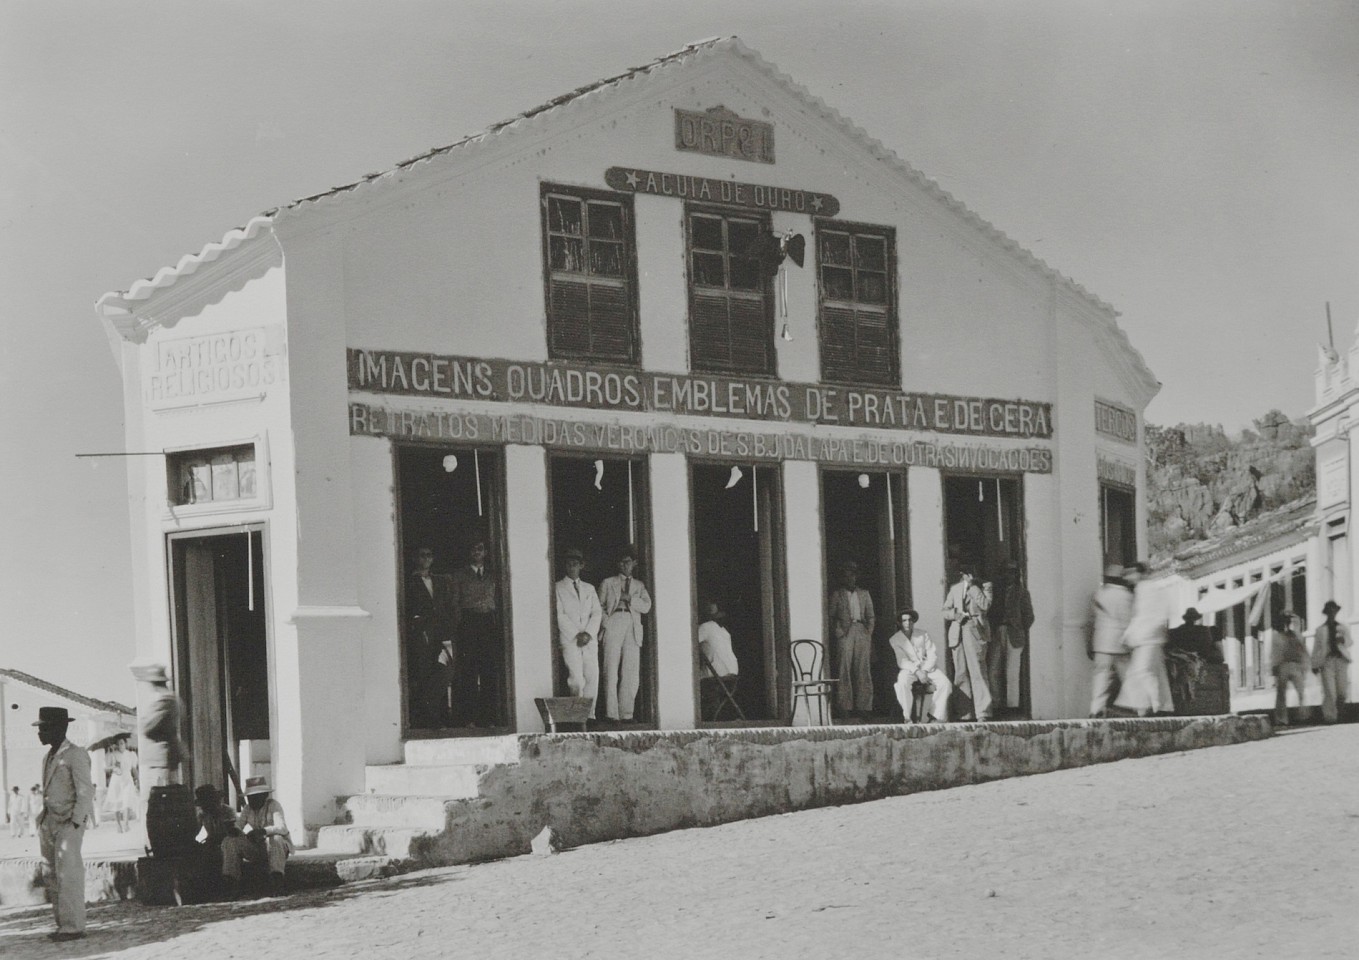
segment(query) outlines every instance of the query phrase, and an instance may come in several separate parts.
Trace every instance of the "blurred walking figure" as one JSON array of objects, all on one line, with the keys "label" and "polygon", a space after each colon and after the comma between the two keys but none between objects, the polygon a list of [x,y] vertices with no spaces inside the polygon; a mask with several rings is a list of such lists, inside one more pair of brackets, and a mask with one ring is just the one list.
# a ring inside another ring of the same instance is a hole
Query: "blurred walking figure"
[{"label": "blurred walking figure", "polygon": [[1322,706],[1323,720],[1328,723],[1337,723],[1339,704],[1348,700],[1348,670],[1351,659],[1351,642],[1347,629],[1337,622],[1335,615],[1342,609],[1334,600],[1328,600],[1323,607],[1324,621],[1315,634],[1312,656],[1313,671],[1321,677],[1323,697]]},{"label": "blurred walking figure", "polygon": [[138,793],[132,774],[132,765],[136,762],[133,756],[122,741],[118,741],[108,751],[110,771],[105,801],[107,807],[112,813],[117,825],[118,832],[125,832],[130,828],[128,821],[133,817],[138,806]]},{"label": "blurred walking figure", "polygon": [[10,837],[15,838],[22,837],[27,828],[28,822],[28,799],[21,791],[20,787],[16,785],[7,799],[7,809],[10,825]]},{"label": "blurred walking figure", "polygon": [[1092,602],[1094,622],[1087,653],[1094,663],[1090,717],[1106,717],[1110,696],[1126,682],[1131,652],[1124,640],[1132,615],[1133,591],[1123,576],[1123,566],[1109,563],[1104,570],[1104,582],[1097,591]]},{"label": "blurred walking figure", "polygon": [[28,796],[28,831],[30,837],[37,837],[37,822],[43,808],[43,795],[39,784],[34,784]]},{"label": "blurred walking figure", "polygon": [[1132,652],[1123,688],[1114,704],[1144,717],[1174,710],[1163,650],[1167,641],[1167,620],[1163,605],[1156,589],[1144,579],[1146,565],[1138,563],[1126,568],[1124,576],[1133,587],[1132,617],[1124,636],[1125,642]]},{"label": "blurred walking figure", "polygon": [[1287,687],[1292,684],[1296,692],[1300,714],[1304,707],[1305,680],[1308,674],[1308,651],[1301,635],[1300,619],[1292,611],[1285,611],[1283,628],[1276,636],[1271,651],[1271,671],[1275,679],[1276,697],[1274,719],[1277,724],[1286,726],[1290,723],[1287,705]]},{"label": "blurred walking figure", "polygon": [[987,658],[986,618],[989,608],[989,599],[981,587],[977,585],[970,570],[964,568],[959,571],[959,580],[949,588],[943,609],[953,673],[954,694],[958,703],[957,716],[962,721],[990,719],[992,700],[985,673]]},{"label": "blurred walking figure", "polygon": [[144,698],[146,704],[145,715],[139,717],[140,734],[143,739],[143,752],[140,759],[147,769],[147,787],[179,783],[179,767],[187,751],[180,734],[180,722],[182,707],[178,698],[169,688],[169,676],[163,664],[138,664],[133,668],[134,676],[149,687]]}]

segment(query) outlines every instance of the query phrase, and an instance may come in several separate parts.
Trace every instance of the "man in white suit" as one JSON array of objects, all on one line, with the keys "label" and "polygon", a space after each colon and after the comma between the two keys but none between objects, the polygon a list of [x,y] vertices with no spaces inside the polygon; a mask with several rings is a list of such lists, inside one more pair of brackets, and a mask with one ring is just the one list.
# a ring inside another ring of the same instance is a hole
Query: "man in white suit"
[{"label": "man in white suit", "polygon": [[590,719],[595,719],[594,701],[597,695],[599,676],[598,636],[602,618],[602,610],[594,586],[580,579],[583,563],[583,554],[579,549],[571,548],[565,554],[566,575],[555,584],[556,613],[559,635],[559,645],[568,676],[568,686],[572,695],[591,698]]},{"label": "man in white suit", "polygon": [[47,865],[48,880],[57,928],[48,938],[57,941],[75,940],[85,937],[85,875],[81,848],[86,825],[93,815],[94,788],[91,777],[91,759],[86,750],[69,742],[65,735],[71,719],[64,707],[40,707],[37,726],[40,742],[50,748],[43,762],[43,808],[38,818],[40,846]]},{"label": "man in white suit", "polygon": [[899,616],[900,629],[890,638],[889,643],[896,656],[899,673],[893,689],[902,708],[904,720],[910,721],[913,696],[912,688],[916,682],[925,684],[932,692],[931,710],[925,722],[947,722],[947,704],[953,688],[942,670],[938,670],[936,646],[926,631],[915,629],[919,614],[913,609],[902,610]]},{"label": "man in white suit", "polygon": [[635,548],[629,546],[621,552],[618,562],[618,574],[603,581],[600,586],[600,602],[603,610],[604,688],[605,716],[611,720],[632,721],[640,683],[640,664],[643,639],[643,615],[650,611],[652,602],[643,582],[632,575],[637,561]]},{"label": "man in white suit", "polygon": [[960,569],[959,578],[947,591],[943,612],[947,627],[947,639],[952,662],[954,691],[958,699],[961,720],[990,720],[992,701],[985,673],[987,658],[986,617],[991,603],[985,591],[976,583],[970,569]]}]

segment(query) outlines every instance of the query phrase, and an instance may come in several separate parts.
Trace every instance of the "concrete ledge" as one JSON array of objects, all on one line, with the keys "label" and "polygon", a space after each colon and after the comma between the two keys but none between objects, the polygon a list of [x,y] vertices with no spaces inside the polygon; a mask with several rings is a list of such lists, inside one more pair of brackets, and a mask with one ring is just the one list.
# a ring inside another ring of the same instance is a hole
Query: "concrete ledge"
[{"label": "concrete ledge", "polygon": [[[0,859],[0,906],[37,905],[47,903],[47,892],[43,876],[43,860],[36,858]],[[86,883],[85,896],[88,902],[124,899],[130,899],[135,895],[136,878],[135,859],[86,859],[84,863]]]},{"label": "concrete ledge", "polygon": [[413,838],[409,853],[416,866],[447,865],[528,853],[531,838],[550,825],[565,846],[570,846],[937,789],[1136,757],[1263,739],[1272,733],[1267,718],[1215,716],[1086,721],[1042,721],[947,724],[524,735],[519,737],[519,763],[491,769],[482,778],[479,798],[448,803],[448,823],[439,835]]}]

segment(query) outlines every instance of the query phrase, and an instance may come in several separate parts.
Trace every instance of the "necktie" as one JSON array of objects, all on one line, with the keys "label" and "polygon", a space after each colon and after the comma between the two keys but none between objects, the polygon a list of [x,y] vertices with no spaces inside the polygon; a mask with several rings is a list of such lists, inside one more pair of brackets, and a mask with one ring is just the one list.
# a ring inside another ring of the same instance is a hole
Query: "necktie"
[{"label": "necktie", "polygon": [[483,568],[477,567],[475,571],[477,579],[483,579],[484,575],[483,572]]},{"label": "necktie", "polygon": [[573,584],[578,600],[581,596],[579,586],[579,580],[573,580]]}]

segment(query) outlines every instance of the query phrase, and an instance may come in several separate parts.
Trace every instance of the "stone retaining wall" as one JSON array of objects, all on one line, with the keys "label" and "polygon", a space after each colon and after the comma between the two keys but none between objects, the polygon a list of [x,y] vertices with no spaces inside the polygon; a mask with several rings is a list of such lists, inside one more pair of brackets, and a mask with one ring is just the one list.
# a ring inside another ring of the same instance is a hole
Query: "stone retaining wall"
[{"label": "stone retaining wall", "polygon": [[520,763],[491,767],[482,777],[479,799],[450,803],[445,831],[415,840],[410,851],[419,865],[462,863],[529,852],[531,838],[550,825],[562,844],[570,846],[949,787],[1116,760],[1264,739],[1272,732],[1267,718],[1215,716],[1091,721],[1041,721],[979,724],[909,725],[536,735],[519,737]]}]

